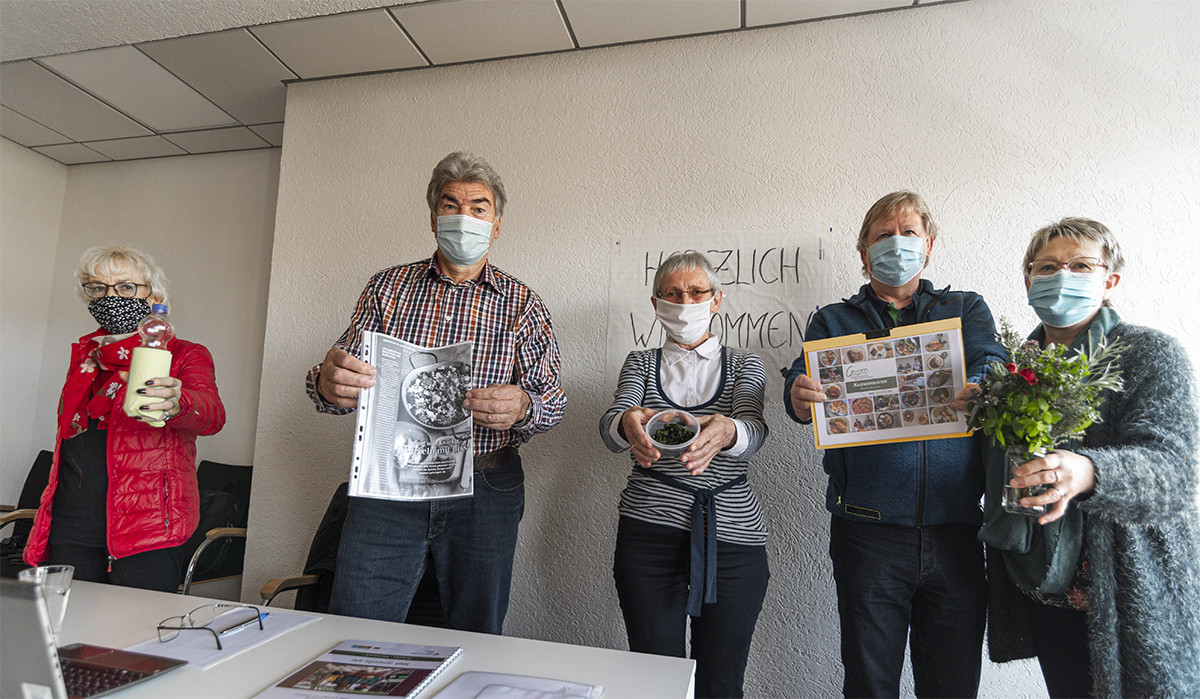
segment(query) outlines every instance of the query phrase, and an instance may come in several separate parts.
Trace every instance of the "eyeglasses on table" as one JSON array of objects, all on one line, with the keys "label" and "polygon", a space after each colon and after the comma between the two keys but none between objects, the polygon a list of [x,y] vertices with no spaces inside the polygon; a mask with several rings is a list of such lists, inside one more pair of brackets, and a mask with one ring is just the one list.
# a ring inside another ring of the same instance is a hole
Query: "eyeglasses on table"
[{"label": "eyeglasses on table", "polygon": [[[250,605],[213,603],[199,607],[184,615],[168,617],[158,624],[157,629],[159,642],[167,642],[177,637],[181,631],[195,630],[208,632],[212,634],[219,650],[224,650],[219,638],[257,623],[259,630],[263,630],[262,612],[256,607]],[[225,629],[212,629],[211,624],[221,614],[238,609],[246,609],[254,612],[254,616],[246,618]]]}]

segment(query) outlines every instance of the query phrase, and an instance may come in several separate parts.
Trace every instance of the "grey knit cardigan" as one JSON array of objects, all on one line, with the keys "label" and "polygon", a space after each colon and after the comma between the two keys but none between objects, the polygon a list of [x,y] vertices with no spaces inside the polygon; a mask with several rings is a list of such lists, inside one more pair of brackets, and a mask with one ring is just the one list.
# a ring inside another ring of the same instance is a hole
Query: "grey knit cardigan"
[{"label": "grey knit cardigan", "polygon": [[[1195,375],[1183,349],[1172,337],[1151,329],[1124,324],[1106,307],[1088,329],[1092,338],[1102,334],[1129,344],[1120,361],[1126,390],[1107,397],[1101,408],[1102,421],[1089,428],[1084,448],[1077,450],[1095,463],[1094,494],[1077,503],[1086,516],[1084,556],[1089,565],[1087,632],[1094,694],[1100,697],[1200,697],[1200,519],[1197,509],[1200,433]],[[1000,553],[989,549],[989,655],[995,663],[1034,656],[1030,635],[1036,632],[1014,597],[1022,594],[1008,578]]]}]

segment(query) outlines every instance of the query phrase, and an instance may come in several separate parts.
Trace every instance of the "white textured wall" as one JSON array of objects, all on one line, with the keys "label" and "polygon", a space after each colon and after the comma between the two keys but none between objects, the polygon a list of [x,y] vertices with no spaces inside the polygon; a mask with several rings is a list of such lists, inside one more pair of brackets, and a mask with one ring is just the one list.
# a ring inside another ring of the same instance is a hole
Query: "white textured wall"
[{"label": "white textured wall", "polygon": [[4,398],[0,402],[0,503],[15,505],[27,474],[41,445],[35,445],[31,438],[35,426],[38,385],[45,342],[52,277],[67,179],[67,167],[5,139],[0,139],[0,384]]},{"label": "white textured wall", "polygon": [[149,252],[164,269],[170,284],[170,313],[179,337],[204,344],[214,355],[217,384],[227,411],[227,424],[221,433],[197,440],[198,458],[245,465],[253,460],[280,150],[269,150],[75,166],[69,169],[57,254],[52,271],[47,269],[48,321],[32,434],[35,448],[52,448],[55,431],[55,412],[67,367],[70,343],[97,327],[76,290],[74,275],[81,253],[92,245],[117,243],[128,244]]},{"label": "white textured wall", "polygon": [[[1199,218],[1197,9],[1190,2],[973,2],[746,32],[414,72],[292,85],[289,95],[266,338],[246,598],[269,577],[298,570],[333,486],[348,476],[352,420],[316,414],[302,389],[303,376],[339,335],[369,274],[386,266],[427,256],[434,247],[422,194],[433,164],[459,147],[485,154],[506,179],[511,204],[492,260],[541,291],[556,319],[569,407],[563,424],[525,447],[528,498],[506,631],[515,635],[619,648],[626,645],[610,571],[618,495],[630,466],[601,447],[595,424],[611,399],[601,390],[609,252],[616,237],[833,226],[833,300],[850,294],[862,281],[853,242],[864,210],[880,195],[904,186],[923,192],[943,228],[927,276],[937,283],[978,290],[1020,328],[1032,327],[1017,268],[1027,238],[1039,225],[1068,214],[1097,217],[1117,230],[1133,254],[1118,307],[1132,319],[1175,333],[1199,359],[1200,343],[1191,329],[1200,292],[1189,250]],[[775,397],[766,416],[775,430],[750,471],[771,525],[772,583],[751,656],[746,689],[753,696],[827,696],[840,689],[836,612],[826,551],[825,480],[807,430],[787,422]],[[1033,664],[985,668],[986,696],[1042,694]]]}]

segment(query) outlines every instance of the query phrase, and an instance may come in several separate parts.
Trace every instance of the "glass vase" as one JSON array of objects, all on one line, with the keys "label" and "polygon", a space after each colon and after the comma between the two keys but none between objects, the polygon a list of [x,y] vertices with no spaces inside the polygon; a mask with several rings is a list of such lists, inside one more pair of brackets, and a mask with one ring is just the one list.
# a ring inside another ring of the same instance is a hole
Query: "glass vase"
[{"label": "glass vase", "polygon": [[1043,484],[1022,488],[1015,488],[1008,485],[1015,476],[1015,470],[1028,461],[1046,455],[1045,449],[1030,453],[1025,446],[1009,446],[1005,452],[1005,482],[1002,503],[1003,509],[1010,513],[1038,517],[1045,514],[1049,508],[1045,505],[1026,507],[1020,504],[1021,498],[1035,497],[1044,493],[1050,488],[1050,484]]}]

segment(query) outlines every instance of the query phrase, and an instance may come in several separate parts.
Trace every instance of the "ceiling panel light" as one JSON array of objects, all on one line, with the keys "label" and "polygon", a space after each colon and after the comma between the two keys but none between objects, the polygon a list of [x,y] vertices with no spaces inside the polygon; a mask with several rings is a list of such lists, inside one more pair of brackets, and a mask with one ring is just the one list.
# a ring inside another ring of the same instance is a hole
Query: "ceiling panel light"
[{"label": "ceiling panel light", "polygon": [[44,68],[30,61],[0,64],[0,83],[3,87],[0,98],[3,105],[75,141],[151,135],[152,132]]},{"label": "ceiling panel light", "polygon": [[238,122],[133,46],[121,46],[43,58],[38,61],[74,83],[158,132],[230,125]]},{"label": "ceiling panel light", "polygon": [[262,41],[285,65],[303,79],[404,69],[428,65],[425,60],[385,10],[380,9],[252,27],[250,31]]},{"label": "ceiling panel light", "polygon": [[39,145],[43,145],[67,143],[72,140],[6,107],[0,106],[0,135],[21,145],[28,147]]},{"label": "ceiling panel light", "polygon": [[434,64],[457,63],[520,55],[570,50],[574,45],[555,0],[443,0],[393,7],[389,9]]},{"label": "ceiling panel light", "polygon": [[562,0],[562,4],[579,45],[586,47],[739,29],[741,25],[741,0],[640,0],[636,3],[625,0]]},{"label": "ceiling panel light", "polygon": [[243,124],[257,124],[283,120],[287,89],[282,81],[298,77],[284,66],[253,36],[245,29],[234,29],[228,31],[197,35],[140,44],[138,48],[176,76],[205,96]]},{"label": "ceiling panel light", "polygon": [[829,17],[861,13],[904,7],[910,7],[914,4],[912,0],[746,0],[746,27],[759,26],[811,20]]}]

